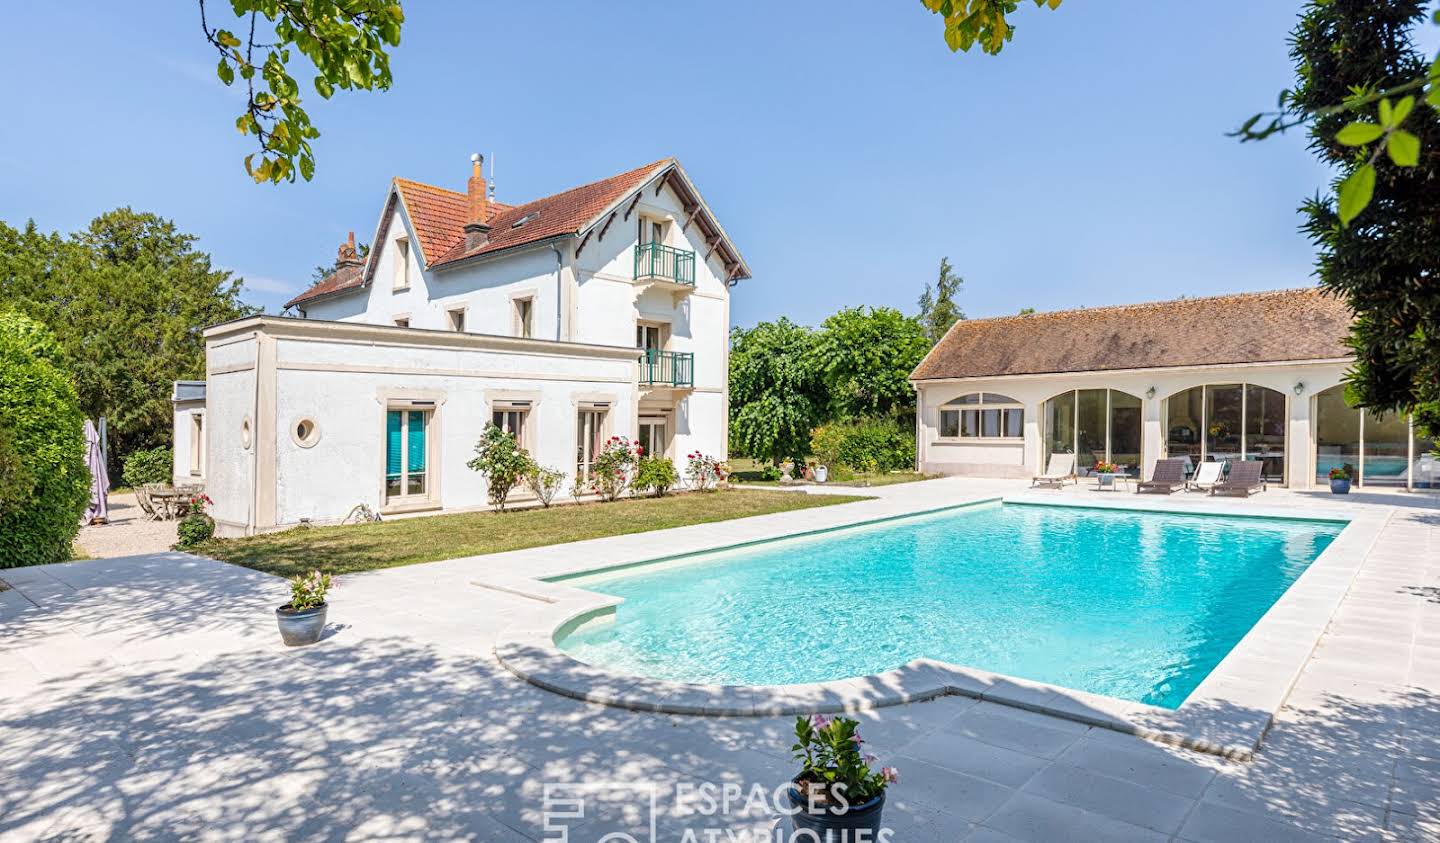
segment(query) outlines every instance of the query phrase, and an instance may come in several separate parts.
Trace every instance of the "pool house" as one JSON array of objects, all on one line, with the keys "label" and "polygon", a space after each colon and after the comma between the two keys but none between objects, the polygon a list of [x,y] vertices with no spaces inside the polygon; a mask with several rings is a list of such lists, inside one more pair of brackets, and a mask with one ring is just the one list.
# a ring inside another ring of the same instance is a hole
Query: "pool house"
[{"label": "pool house", "polygon": [[1267,482],[1302,489],[1324,487],[1331,468],[1348,466],[1360,487],[1440,488],[1440,464],[1433,455],[1434,443],[1417,435],[1410,419],[1390,413],[1379,417],[1345,405],[1343,379],[1351,359],[1343,340],[1352,317],[1344,303],[1310,288],[958,321],[910,376],[917,393],[917,446],[919,467],[928,472],[997,477],[1027,477],[1042,473],[1052,454],[1075,454],[1077,471],[1083,475],[1098,462],[1117,463],[1128,475],[1148,476],[1157,458],[1188,457],[1192,463],[1214,460],[1261,460]]}]

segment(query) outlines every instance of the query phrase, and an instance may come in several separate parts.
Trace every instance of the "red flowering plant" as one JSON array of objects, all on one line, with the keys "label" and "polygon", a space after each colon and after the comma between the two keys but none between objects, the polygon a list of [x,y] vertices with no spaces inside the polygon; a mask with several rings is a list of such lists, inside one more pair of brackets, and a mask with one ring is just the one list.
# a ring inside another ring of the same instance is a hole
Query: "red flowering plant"
[{"label": "red flowering plant", "polygon": [[803,767],[793,781],[807,804],[825,808],[835,813],[845,813],[848,809],[862,805],[883,794],[888,785],[899,782],[899,773],[895,768],[886,766],[876,770],[871,766],[876,760],[875,756],[863,750],[864,741],[858,732],[858,721],[845,717],[828,718],[822,714],[797,717],[795,728],[796,741],[792,746],[792,755]]},{"label": "red flowering plant", "polygon": [[723,471],[728,470],[727,466],[714,458],[697,451],[687,454],[687,472],[692,486],[695,490],[702,491],[712,490],[724,475]]},{"label": "red flowering plant", "polygon": [[644,451],[643,447],[624,436],[612,436],[605,443],[592,464],[589,478],[592,491],[606,501],[612,501],[618,498],[630,484],[636,466]]},{"label": "red flowering plant", "polygon": [[1097,474],[1114,474],[1120,472],[1120,467],[1116,464],[1112,462],[1099,461],[1094,465],[1093,472]]},{"label": "red flowering plant", "polygon": [[189,499],[188,504],[188,513],[194,515],[206,515],[206,506],[213,506],[213,500],[203,493]]}]

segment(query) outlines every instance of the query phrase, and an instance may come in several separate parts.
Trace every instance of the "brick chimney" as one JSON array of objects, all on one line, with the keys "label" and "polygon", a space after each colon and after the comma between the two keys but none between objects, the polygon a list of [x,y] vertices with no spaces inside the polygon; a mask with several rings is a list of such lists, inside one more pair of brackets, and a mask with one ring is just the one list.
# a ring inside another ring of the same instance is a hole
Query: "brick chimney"
[{"label": "brick chimney", "polygon": [[489,207],[486,181],[483,174],[483,156],[476,152],[471,156],[472,172],[467,184],[467,221],[464,227],[466,249],[476,249],[488,243],[491,228],[488,223]]},{"label": "brick chimney", "polygon": [[356,246],[354,232],[350,231],[346,242],[341,244],[337,252],[337,257],[335,265],[337,269],[349,266],[363,266],[364,260],[359,257]]}]

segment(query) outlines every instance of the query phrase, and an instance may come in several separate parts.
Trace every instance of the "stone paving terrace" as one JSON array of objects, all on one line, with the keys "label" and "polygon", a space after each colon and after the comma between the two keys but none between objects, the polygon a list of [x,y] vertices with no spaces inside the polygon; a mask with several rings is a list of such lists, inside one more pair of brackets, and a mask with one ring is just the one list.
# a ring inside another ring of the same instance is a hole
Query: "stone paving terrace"
[{"label": "stone paving terrace", "polygon": [[[541,840],[544,782],[653,781],[661,810],[657,840],[678,840],[681,828],[765,832],[774,818],[742,807],[724,818],[675,816],[676,785],[706,782],[775,786],[794,773],[788,754],[791,718],[710,717],[641,713],[576,701],[527,684],[497,664],[491,649],[497,631],[534,611],[535,600],[471,584],[480,572],[523,568],[557,553],[604,555],[632,538],[619,536],[560,550],[542,549],[365,573],[344,578],[333,593],[329,637],[314,647],[288,650],[279,643],[271,611],[288,593],[282,580],[184,553],[165,553],[0,571],[10,590],[0,591],[0,840]],[[1253,761],[1233,762],[1007,706],[957,696],[857,713],[874,751],[903,771],[884,814],[897,840],[1440,840],[1440,509],[1434,496],[1354,493],[1346,500],[1274,489],[1255,498],[1226,503],[1240,513],[1259,503],[1312,514],[1350,507],[1385,508],[1389,519]],[[1100,497],[1082,487],[1031,493],[1015,482],[951,479],[872,490],[880,500],[766,518],[774,523],[682,528],[676,542],[708,529],[720,540],[739,529],[792,532],[851,508],[854,520],[980,495]],[[593,841],[616,829],[649,833],[634,797],[594,794],[585,818],[569,821],[571,841]]]}]

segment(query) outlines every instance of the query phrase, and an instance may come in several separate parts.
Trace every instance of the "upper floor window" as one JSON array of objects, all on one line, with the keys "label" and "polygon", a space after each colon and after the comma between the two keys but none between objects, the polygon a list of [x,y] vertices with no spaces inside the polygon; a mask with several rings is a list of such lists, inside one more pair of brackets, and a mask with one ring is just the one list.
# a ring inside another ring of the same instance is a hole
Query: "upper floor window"
[{"label": "upper floor window", "polygon": [[407,237],[399,237],[394,242],[395,249],[394,260],[394,290],[398,291],[408,289],[410,285],[409,270],[409,242]]},{"label": "upper floor window", "polygon": [[446,311],[450,330],[457,332],[465,332],[466,328],[466,309],[462,307]]},{"label": "upper floor window", "polygon": [[977,393],[963,395],[943,406],[940,411],[940,437],[945,438],[1023,438],[1024,407],[1021,403],[1010,397],[995,393]]},{"label": "upper floor window", "polygon": [[663,244],[665,240],[664,233],[664,222],[644,217],[640,217],[639,243],[644,244],[656,243]]},{"label": "upper floor window", "polygon": [[530,338],[534,336],[533,313],[533,298],[526,297],[514,299],[515,335],[524,338]]},{"label": "upper floor window", "polygon": [[394,316],[394,324],[398,327],[406,328],[410,327],[410,320],[409,316]]}]

